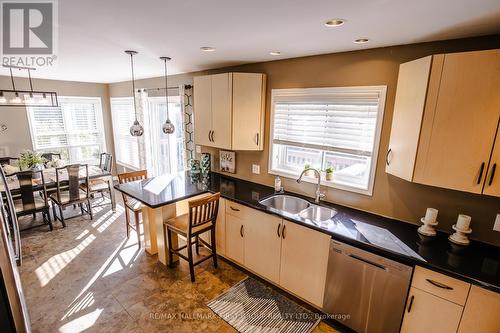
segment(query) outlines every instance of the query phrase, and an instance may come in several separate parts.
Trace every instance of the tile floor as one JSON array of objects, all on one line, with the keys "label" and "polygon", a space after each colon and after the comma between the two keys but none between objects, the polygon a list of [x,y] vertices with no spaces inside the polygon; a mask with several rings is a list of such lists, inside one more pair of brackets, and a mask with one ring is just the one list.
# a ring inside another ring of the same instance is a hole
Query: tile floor
[{"label": "tile floor", "polygon": [[[210,260],[196,267],[196,283],[190,283],[188,266],[183,262],[172,270],[157,263],[156,257],[145,254],[143,250],[138,248],[136,235],[126,238],[123,206],[120,202],[114,214],[108,206],[94,208],[94,218],[91,222],[88,217],[68,220],[66,228],[62,229],[59,222],[55,223],[53,232],[49,232],[46,226],[22,232],[23,264],[20,269],[23,286],[28,306],[33,332],[108,332],[236,332],[233,328],[213,313],[205,303],[243,279],[247,274],[220,259],[219,269],[214,269]],[[322,321],[313,332],[339,332]],[[22,226],[31,223],[30,217],[21,221]]]}]

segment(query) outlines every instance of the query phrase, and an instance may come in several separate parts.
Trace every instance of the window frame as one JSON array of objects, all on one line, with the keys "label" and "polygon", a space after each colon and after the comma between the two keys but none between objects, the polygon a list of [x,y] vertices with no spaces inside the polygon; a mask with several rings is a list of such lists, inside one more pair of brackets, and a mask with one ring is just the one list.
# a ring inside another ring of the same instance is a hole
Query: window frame
[{"label": "window frame", "polygon": [[[112,105],[114,100],[119,101],[124,101],[129,100],[133,102],[134,97],[128,96],[124,96],[120,97],[110,97],[110,110],[112,121],[112,126],[114,143],[115,145],[120,141],[119,138],[120,134],[117,127],[119,122],[114,119],[114,113]],[[119,149],[117,150],[115,146],[115,156],[116,154],[115,160],[116,164],[131,170],[137,171],[141,169],[141,162],[139,157],[139,166],[134,166],[130,164],[124,162],[119,159]],[[129,136],[136,141],[137,147],[140,153],[140,146],[137,138],[131,136],[128,131],[127,136]]]},{"label": "window frame", "polygon": [[[100,137],[101,139],[99,144],[100,146],[100,152],[107,152],[107,144],[105,131],[104,124],[103,113],[102,98],[99,96],[58,96],[59,104],[66,99],[92,100],[95,101],[94,105],[96,105],[96,117],[98,129],[101,133]],[[45,149],[40,149],[36,147],[36,140],[35,138],[37,134],[35,128],[32,110],[33,107],[27,105],[25,109],[28,120],[32,145],[32,149],[35,151],[47,150]],[[55,147],[49,149],[66,149],[90,146],[92,145],[83,145],[71,145]],[[70,159],[69,163],[85,163],[87,164],[91,161],[71,161]],[[67,116],[63,110],[63,121],[66,125]],[[99,157],[96,157],[98,162]],[[71,152],[69,156],[71,159]],[[63,108],[59,106],[61,109]]]},{"label": "window frame", "polygon": [[[274,144],[274,131],[275,109],[277,101],[287,97],[299,98],[312,103],[317,102],[314,98],[335,94],[364,93],[379,93],[379,98],[374,139],[372,149],[369,178],[368,185],[366,189],[345,184],[341,184],[334,181],[327,181],[324,176],[324,173],[321,169],[321,185],[332,188],[348,191],[365,195],[372,197],[375,180],[377,164],[381,138],[381,132],[383,123],[387,90],[387,85],[379,85],[375,86],[361,86],[339,87],[311,88],[271,89],[271,96],[270,135],[268,155],[268,174],[280,176],[287,178],[297,178],[300,174],[293,172],[289,172],[279,169],[273,169]],[[304,176],[303,181],[316,184],[318,180],[313,177]],[[298,143],[297,147],[302,146]],[[324,155],[326,151],[322,150]]]}]

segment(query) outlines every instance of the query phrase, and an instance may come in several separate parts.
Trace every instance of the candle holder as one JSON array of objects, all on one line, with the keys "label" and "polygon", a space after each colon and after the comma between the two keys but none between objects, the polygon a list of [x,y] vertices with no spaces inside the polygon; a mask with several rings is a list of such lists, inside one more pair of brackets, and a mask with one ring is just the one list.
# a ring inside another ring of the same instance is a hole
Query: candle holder
[{"label": "candle holder", "polygon": [[472,229],[470,227],[468,230],[464,230],[460,229],[455,225],[451,226],[455,231],[456,232],[449,236],[449,241],[455,244],[460,245],[469,245],[470,241],[468,237],[468,234],[472,233]]},{"label": "candle holder", "polygon": [[434,228],[438,225],[438,221],[436,221],[432,222],[427,220],[423,217],[421,218],[421,222],[424,224],[418,228],[417,231],[420,234],[425,236],[429,236],[431,237],[436,236],[436,228]]}]

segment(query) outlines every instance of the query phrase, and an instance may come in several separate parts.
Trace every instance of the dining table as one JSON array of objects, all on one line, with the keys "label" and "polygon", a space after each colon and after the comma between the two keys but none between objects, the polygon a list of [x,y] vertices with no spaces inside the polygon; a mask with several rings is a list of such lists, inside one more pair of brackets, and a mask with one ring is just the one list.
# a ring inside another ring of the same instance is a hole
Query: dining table
[{"label": "dining table", "polygon": [[[89,180],[101,179],[108,182],[111,190],[113,188],[113,176],[111,172],[102,169],[96,165],[88,165],[88,172]],[[42,170],[44,176],[45,184],[47,191],[51,192],[57,188],[56,177],[56,168],[46,168]],[[14,197],[21,194],[18,180],[15,174],[6,175],[8,189]],[[63,183],[68,180],[68,174],[63,170],[59,170],[59,181]],[[42,190],[41,178],[39,179],[33,179],[33,190]],[[110,195],[112,210],[116,212],[116,201],[114,191],[110,191]],[[4,185],[0,183],[0,193],[4,193],[5,189]],[[82,169],[79,175],[83,178],[85,178],[85,173]]]}]

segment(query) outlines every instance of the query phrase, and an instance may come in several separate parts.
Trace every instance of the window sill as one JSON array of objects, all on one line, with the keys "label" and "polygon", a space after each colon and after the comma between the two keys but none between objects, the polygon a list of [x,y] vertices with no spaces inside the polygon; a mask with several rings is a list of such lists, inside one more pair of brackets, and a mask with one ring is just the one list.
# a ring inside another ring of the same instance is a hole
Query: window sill
[{"label": "window sill", "polygon": [[[360,187],[356,187],[351,185],[345,184],[338,182],[331,181],[324,179],[324,173],[322,173],[321,185],[327,187],[361,194],[369,196],[372,196],[373,188],[368,188],[368,189]],[[296,180],[300,175],[295,173],[282,170],[268,170],[269,174],[283,177]],[[313,184],[317,184],[318,181],[316,177],[312,177],[304,175],[301,181]]]}]

